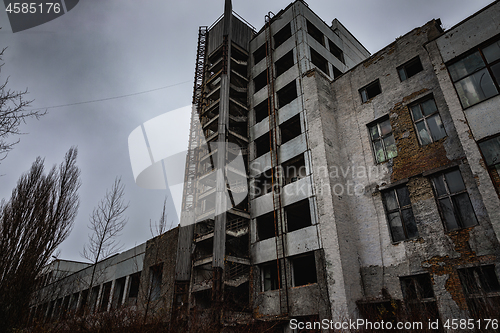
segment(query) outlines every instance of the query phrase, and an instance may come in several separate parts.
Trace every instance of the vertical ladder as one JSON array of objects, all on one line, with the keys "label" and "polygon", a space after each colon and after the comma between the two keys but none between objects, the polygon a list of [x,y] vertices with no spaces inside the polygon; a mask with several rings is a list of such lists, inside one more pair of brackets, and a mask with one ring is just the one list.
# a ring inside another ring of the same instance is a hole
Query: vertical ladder
[{"label": "vertical ladder", "polygon": [[273,198],[275,237],[276,253],[277,257],[276,261],[277,267],[280,304],[280,312],[282,316],[288,316],[289,310],[288,288],[287,283],[288,277],[285,259],[285,244],[286,244],[281,194],[282,180],[278,154],[277,133],[279,129],[279,120],[277,119],[275,95],[275,82],[273,66],[273,48],[271,26],[271,21],[274,14],[270,11],[265,18],[266,50],[267,79],[268,101],[269,129],[269,134],[271,161],[271,175]]}]

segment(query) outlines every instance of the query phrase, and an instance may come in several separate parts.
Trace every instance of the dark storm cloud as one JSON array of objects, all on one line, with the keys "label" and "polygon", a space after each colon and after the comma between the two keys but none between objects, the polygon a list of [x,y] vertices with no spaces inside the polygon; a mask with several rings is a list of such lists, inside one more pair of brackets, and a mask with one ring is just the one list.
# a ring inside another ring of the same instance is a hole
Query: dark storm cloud
[{"label": "dark storm cloud", "polygon": [[[189,1],[85,0],[61,17],[34,28],[12,34],[5,11],[0,11],[0,47],[9,46],[5,55],[0,80],[9,75],[11,88],[19,90],[29,89],[34,108],[69,104],[126,95],[184,82],[193,79],[198,25],[209,25],[221,15],[225,1],[205,0]],[[81,206],[73,232],[61,248],[61,258],[79,260],[79,252],[87,239],[88,216],[117,175],[122,175],[130,205],[128,210],[129,222],[124,231],[122,241],[127,249],[150,238],[149,220],[158,220],[167,191],[142,189],[134,183],[127,146],[128,135],[136,128],[148,120],[191,103],[192,84],[188,83],[149,93],[92,103],[49,109],[47,116],[22,126],[21,130],[27,133],[0,166],[0,198],[7,198],[21,173],[29,168],[36,156],[45,156],[47,167],[60,162],[68,149],[75,144],[79,149],[78,165],[82,168]],[[331,1],[308,0],[309,7],[329,24],[336,17],[372,54],[409,31],[433,18],[442,18],[445,27],[450,27],[492,1],[437,0],[433,1],[371,0]],[[233,9],[258,29],[264,24],[264,15],[269,11],[277,12],[288,5],[289,1],[233,0]],[[177,221],[171,200],[169,204],[169,220]]]}]

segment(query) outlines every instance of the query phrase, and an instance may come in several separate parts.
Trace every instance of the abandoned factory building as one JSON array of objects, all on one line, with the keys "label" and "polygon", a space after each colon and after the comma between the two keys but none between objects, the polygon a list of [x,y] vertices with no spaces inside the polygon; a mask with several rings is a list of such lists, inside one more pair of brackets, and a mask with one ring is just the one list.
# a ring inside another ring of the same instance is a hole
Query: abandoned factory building
[{"label": "abandoned factory building", "polygon": [[[500,53],[500,4],[495,2],[444,32],[439,19],[432,20],[396,39],[392,44],[371,55],[336,18],[330,25],[321,20],[304,1],[297,0],[275,15],[270,12],[259,32],[232,10],[231,1],[225,3],[224,15],[210,26],[199,30],[191,129],[180,226],[133,249],[102,262],[101,278],[91,291],[84,282],[93,267],[56,260],[47,270],[47,280],[32,304],[32,317],[55,320],[86,305],[97,311],[107,311],[127,305],[167,318],[189,321],[193,314],[209,321],[211,315],[226,326],[258,321],[283,321],[285,328],[288,319],[390,318],[400,316],[428,319],[473,318],[497,318],[500,307]],[[90,291],[92,304],[85,304]]]}]

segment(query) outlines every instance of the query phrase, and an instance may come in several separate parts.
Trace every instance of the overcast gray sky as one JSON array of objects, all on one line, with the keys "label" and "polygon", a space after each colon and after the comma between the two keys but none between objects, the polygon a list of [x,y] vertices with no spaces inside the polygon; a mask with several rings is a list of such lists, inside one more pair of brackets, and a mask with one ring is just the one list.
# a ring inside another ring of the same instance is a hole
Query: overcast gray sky
[{"label": "overcast gray sky", "polygon": [[[21,141],[0,165],[0,198],[8,198],[20,175],[28,169],[37,156],[45,157],[46,167],[60,163],[66,151],[72,146],[79,146],[78,164],[82,171],[82,186],[80,190],[80,209],[72,233],[62,245],[60,259],[82,260],[79,254],[87,239],[89,214],[111,185],[116,176],[121,176],[126,186],[126,199],[131,202],[127,214],[129,221],[121,238],[125,250],[151,238],[149,220],[158,220],[167,191],[142,189],[135,184],[128,152],[128,134],[147,120],[191,103],[198,25],[209,25],[223,13],[224,0],[208,0],[173,1],[165,0],[81,0],[76,7],[61,17],[37,27],[13,34],[4,7],[0,3],[0,48],[8,47],[4,56],[0,82],[10,75],[9,88],[19,90],[28,89],[33,108],[49,107],[134,94],[128,97],[48,109],[48,114],[37,121],[33,120],[22,126]],[[402,35],[434,18],[440,18],[446,30],[493,1],[489,0],[368,0],[330,1],[308,0],[309,7],[329,24],[335,17],[373,54]],[[276,13],[290,3],[286,0],[233,0],[233,9],[259,30],[263,24],[265,15],[270,11]],[[169,219],[175,225],[179,222],[171,201],[169,207]],[[137,93],[170,86],[171,87],[142,94]]]}]

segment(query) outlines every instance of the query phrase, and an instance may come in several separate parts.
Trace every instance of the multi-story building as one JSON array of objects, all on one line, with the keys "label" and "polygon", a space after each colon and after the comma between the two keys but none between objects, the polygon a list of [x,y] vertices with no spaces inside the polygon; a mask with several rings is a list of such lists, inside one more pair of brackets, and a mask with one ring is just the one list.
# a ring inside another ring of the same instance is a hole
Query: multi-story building
[{"label": "multi-story building", "polygon": [[[180,228],[168,233],[169,251],[141,264],[145,296],[147,305],[154,289],[173,319],[189,322],[195,318],[228,326],[258,321],[274,321],[289,330],[288,320],[310,321],[364,318],[373,320],[410,319],[415,322],[441,319],[441,329],[449,318],[493,318],[500,307],[499,259],[500,251],[500,112],[500,26],[490,23],[500,21],[500,3],[493,3],[445,32],[439,20],[429,21],[372,55],[336,20],[327,25],[303,1],[297,0],[275,15],[270,14],[259,32],[232,11],[231,2],[226,0],[224,15],[210,27],[201,27],[199,34],[191,130]],[[101,289],[106,296],[116,294],[113,283],[107,295],[103,282]],[[144,257],[152,258],[147,249]]]}]

